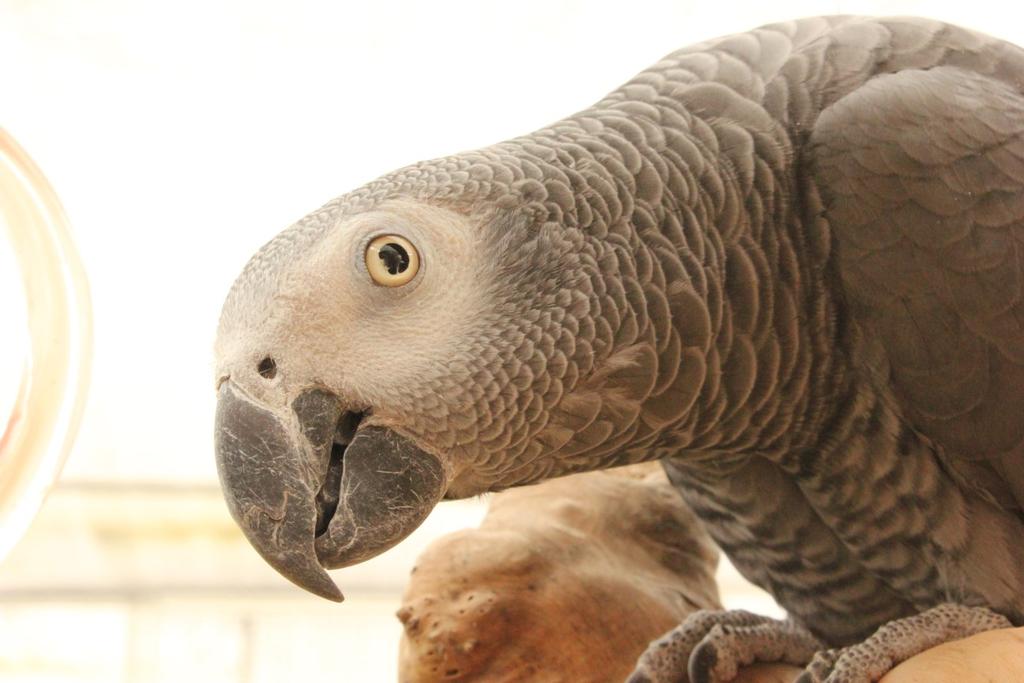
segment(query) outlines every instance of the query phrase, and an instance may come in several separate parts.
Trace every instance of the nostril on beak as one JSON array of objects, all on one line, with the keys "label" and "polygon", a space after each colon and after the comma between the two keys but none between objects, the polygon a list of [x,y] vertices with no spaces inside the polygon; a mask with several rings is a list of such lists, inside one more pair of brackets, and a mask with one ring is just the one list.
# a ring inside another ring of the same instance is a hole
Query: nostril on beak
[{"label": "nostril on beak", "polygon": [[262,377],[269,380],[274,378],[277,373],[277,369],[276,362],[269,356],[262,359],[259,363],[257,367],[258,374]]}]

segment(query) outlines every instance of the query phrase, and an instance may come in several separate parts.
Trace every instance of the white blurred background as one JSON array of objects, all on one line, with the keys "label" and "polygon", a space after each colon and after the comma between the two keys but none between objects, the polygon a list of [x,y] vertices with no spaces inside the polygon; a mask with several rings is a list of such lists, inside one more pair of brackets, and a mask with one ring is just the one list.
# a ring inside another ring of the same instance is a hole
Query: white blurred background
[{"label": "white blurred background", "polygon": [[[78,441],[62,477],[27,535],[0,567],[0,680],[21,682],[284,681],[320,674],[341,680],[394,680],[399,626],[393,616],[409,564],[430,536],[480,521],[483,506],[477,501],[443,504],[415,538],[381,559],[335,575],[349,600],[340,607],[305,595],[268,570],[231,525],[220,498],[212,455],[212,341],[222,297],[250,254],[279,230],[327,200],[400,165],[494,142],[547,124],[594,101],[660,56],[692,42],[782,19],[821,13],[914,14],[947,19],[1024,44],[1023,12],[1010,3],[991,1],[766,2],[523,0],[512,2],[383,0],[371,3],[90,0],[0,0],[0,123],[34,156],[65,204],[92,285],[96,346],[91,395]],[[725,570],[723,586],[727,603],[766,611],[772,606]]]}]

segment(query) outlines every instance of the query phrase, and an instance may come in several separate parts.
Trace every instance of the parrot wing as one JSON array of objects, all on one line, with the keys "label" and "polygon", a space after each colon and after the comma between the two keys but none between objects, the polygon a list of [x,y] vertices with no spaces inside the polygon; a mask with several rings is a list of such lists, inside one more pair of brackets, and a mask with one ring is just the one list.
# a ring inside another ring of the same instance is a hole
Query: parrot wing
[{"label": "parrot wing", "polygon": [[1024,53],[1008,46],[1006,52],[988,64],[903,71],[874,78],[824,111],[815,125],[811,140],[812,176],[824,200],[824,213],[836,236],[840,274],[849,306],[867,336],[883,347],[881,367],[874,368],[890,385],[903,413],[915,429],[937,443],[949,462],[1006,505],[1024,511],[1024,94],[1012,74],[1024,74]]}]

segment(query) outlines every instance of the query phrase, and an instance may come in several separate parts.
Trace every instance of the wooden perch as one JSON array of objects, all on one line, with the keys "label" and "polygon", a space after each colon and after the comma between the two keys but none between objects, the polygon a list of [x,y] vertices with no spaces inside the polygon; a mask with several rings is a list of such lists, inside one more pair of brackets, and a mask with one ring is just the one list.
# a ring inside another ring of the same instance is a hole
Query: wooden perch
[{"label": "wooden perch", "polygon": [[[657,467],[637,466],[558,479],[494,495],[481,527],[451,534],[434,542],[418,559],[398,615],[404,626],[399,658],[400,683],[445,683],[453,681],[516,682],[621,682],[649,642],[675,626],[693,610],[721,608],[714,579],[718,552]],[[883,683],[979,683],[990,680],[1024,680],[1024,628],[986,633],[932,649],[902,664],[883,679]],[[792,666],[762,664],[743,669],[734,683],[788,683],[800,672]]]}]

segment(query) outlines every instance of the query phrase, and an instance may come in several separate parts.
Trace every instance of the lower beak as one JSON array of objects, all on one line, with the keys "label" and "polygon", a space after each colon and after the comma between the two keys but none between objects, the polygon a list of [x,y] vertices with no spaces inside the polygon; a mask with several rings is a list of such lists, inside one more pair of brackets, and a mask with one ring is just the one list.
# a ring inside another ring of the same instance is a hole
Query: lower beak
[{"label": "lower beak", "polygon": [[[282,415],[250,398],[229,380],[219,388],[216,419],[215,448],[219,476],[229,510],[253,546],[270,565],[295,584],[325,598],[340,601],[344,596],[324,569],[355,564],[376,555],[398,543],[418,526],[443,495],[447,482],[441,462],[389,428],[359,425],[347,444],[335,444],[337,429],[345,414],[337,396],[314,389],[301,394]],[[324,507],[323,501],[337,501],[336,506]]]}]

